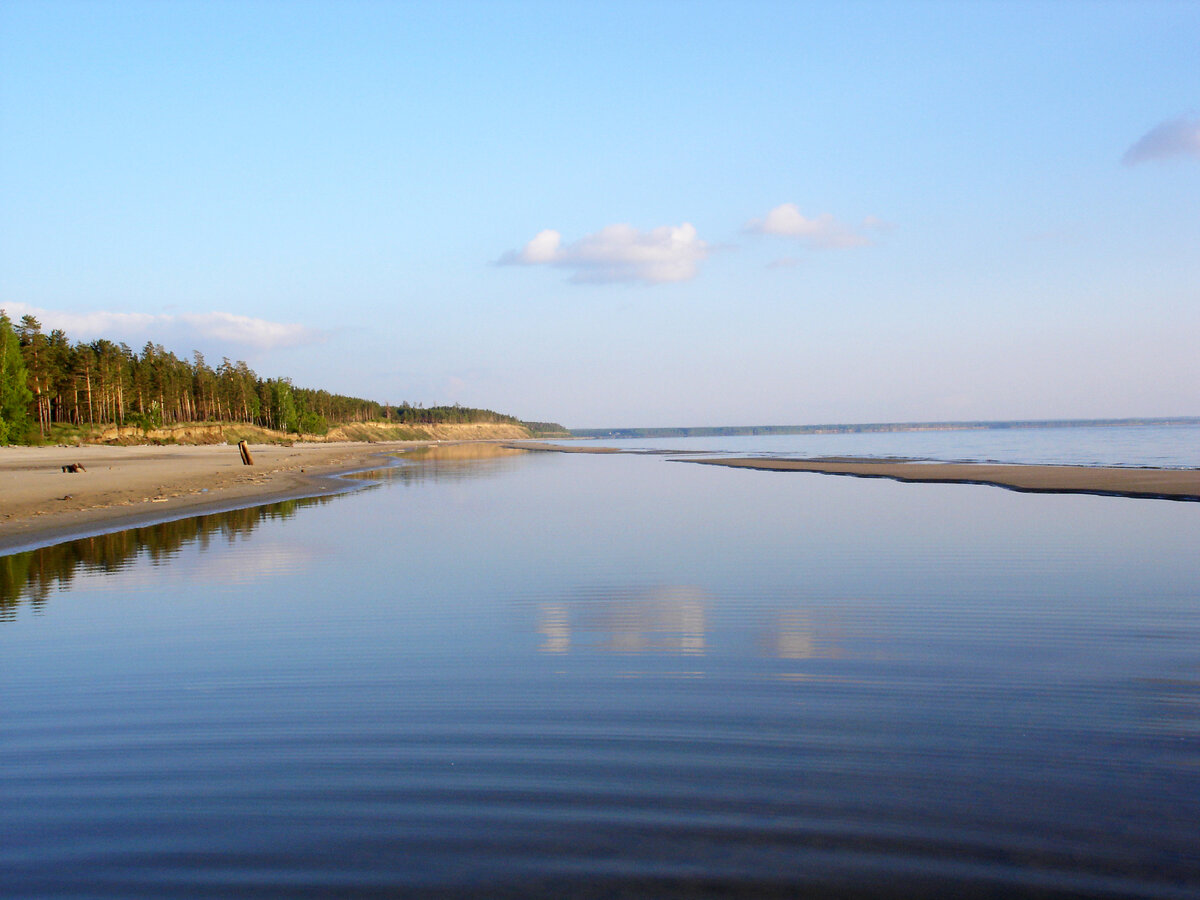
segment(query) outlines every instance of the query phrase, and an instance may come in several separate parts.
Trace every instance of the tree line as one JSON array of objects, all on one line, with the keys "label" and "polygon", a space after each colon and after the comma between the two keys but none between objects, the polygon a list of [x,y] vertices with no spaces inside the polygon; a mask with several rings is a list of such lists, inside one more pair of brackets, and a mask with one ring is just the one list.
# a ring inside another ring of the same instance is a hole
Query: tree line
[{"label": "tree line", "polygon": [[44,438],[58,426],[136,426],[146,429],[187,422],[238,422],[288,433],[323,434],[332,426],[373,421],[413,424],[478,422],[520,424],[516,418],[491,411],[456,406],[415,407],[406,402],[394,405],[294,386],[289,378],[261,378],[243,361],[224,360],[213,368],[198,350],[187,360],[150,341],[137,353],[125,344],[104,339],[72,343],[61,329],[44,333],[38,319],[26,314],[15,324],[0,309],[0,444],[33,442]]}]

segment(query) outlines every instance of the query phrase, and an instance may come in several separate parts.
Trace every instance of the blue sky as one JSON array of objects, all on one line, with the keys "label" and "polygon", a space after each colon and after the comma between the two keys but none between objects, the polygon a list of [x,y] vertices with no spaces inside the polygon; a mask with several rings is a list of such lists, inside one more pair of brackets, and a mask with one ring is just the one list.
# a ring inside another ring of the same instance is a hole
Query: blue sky
[{"label": "blue sky", "polygon": [[1200,415],[1200,3],[394,3],[350,2],[62,3],[7,0],[0,20],[0,306],[85,340],[100,336],[246,360],[259,374],[389,402],[460,402],[581,427]]}]

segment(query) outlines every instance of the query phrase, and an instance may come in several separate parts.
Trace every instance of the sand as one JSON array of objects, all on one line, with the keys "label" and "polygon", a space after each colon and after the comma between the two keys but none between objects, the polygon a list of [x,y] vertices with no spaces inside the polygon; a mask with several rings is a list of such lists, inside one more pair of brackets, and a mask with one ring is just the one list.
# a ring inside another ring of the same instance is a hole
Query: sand
[{"label": "sand", "polygon": [[[346,490],[347,483],[332,477],[336,474],[379,466],[385,455],[421,446],[420,442],[275,445],[251,445],[255,466],[243,466],[236,445],[158,446],[0,447],[0,553],[42,546],[71,538],[200,514]],[[80,464],[85,471],[72,473],[62,471],[69,464]]]},{"label": "sand", "polygon": [[872,461],[852,459],[820,460],[785,460],[754,458],[680,460],[688,462],[774,471],[794,471],[863,477],[886,478],[904,482],[985,484],[1023,492],[1048,493],[1077,493],[1178,500],[1200,500],[1200,470],[1071,466],[979,464],[971,463],[920,463],[900,461]]}]

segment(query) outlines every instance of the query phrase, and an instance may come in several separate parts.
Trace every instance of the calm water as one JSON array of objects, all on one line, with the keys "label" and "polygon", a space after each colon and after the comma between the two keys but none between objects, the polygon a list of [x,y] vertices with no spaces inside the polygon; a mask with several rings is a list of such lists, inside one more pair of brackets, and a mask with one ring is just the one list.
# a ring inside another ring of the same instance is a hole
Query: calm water
[{"label": "calm water", "polygon": [[1200,423],[1171,425],[1029,428],[829,434],[821,434],[574,441],[557,443],[616,447],[627,450],[660,450],[800,458],[833,456],[888,457],[925,460],[1034,464],[1182,468],[1200,468]]},{"label": "calm water", "polygon": [[0,559],[0,897],[368,897],[1081,896],[1198,897],[1200,889],[1200,503],[1021,494],[975,485],[921,485],[697,466],[656,457],[517,454],[462,461],[437,455],[379,473],[377,487],[325,500],[175,523]]}]

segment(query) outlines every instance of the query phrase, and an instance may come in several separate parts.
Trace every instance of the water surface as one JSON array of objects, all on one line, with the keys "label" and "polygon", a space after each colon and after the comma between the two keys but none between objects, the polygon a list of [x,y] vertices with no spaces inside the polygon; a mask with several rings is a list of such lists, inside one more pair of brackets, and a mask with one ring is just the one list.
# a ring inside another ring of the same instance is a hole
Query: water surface
[{"label": "water surface", "polygon": [[833,456],[1018,464],[1200,468],[1200,424],[1183,422],[1167,425],[1106,425],[1055,427],[1005,427],[911,431],[670,438],[607,439],[554,442],[574,446],[608,446],[632,451],[645,450],[794,458],[811,458]]},{"label": "water surface", "polygon": [[0,894],[6,897],[631,896],[963,895],[1185,897],[1200,891],[1200,581],[1198,505],[1106,497],[1030,495],[971,485],[923,485],[682,465],[657,457],[509,454],[473,461],[433,456],[376,474],[377,488],[306,505],[178,526],[181,532],[123,536],[7,557],[0,653],[5,690],[0,707]]}]

